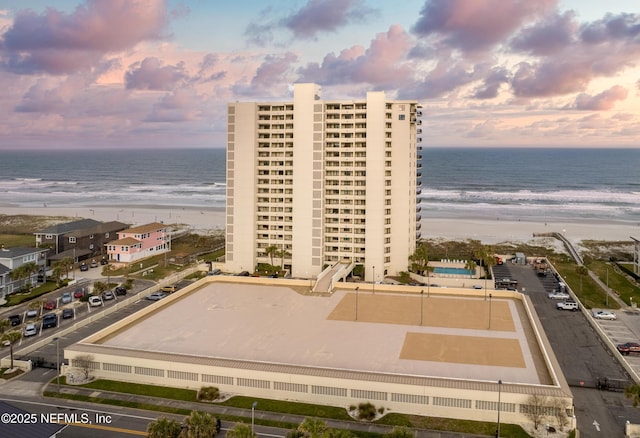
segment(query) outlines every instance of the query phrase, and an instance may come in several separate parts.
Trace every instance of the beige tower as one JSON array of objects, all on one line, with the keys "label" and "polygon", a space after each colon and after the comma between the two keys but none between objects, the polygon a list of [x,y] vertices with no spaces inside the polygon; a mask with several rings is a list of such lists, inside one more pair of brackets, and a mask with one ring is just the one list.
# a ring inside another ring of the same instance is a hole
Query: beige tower
[{"label": "beige tower", "polygon": [[[322,100],[320,86],[313,84],[295,84],[293,102],[249,102],[228,104],[226,247],[226,268],[230,271],[253,271],[259,263],[282,264],[293,277],[309,278],[317,275],[327,266],[343,261],[356,263],[367,280],[381,281],[385,274],[393,275],[407,269],[409,255],[413,253],[419,232],[419,213],[416,200],[420,188],[417,182],[418,161],[417,140],[419,107],[417,102],[386,100],[384,92],[368,92],[365,100]],[[269,255],[264,251],[270,247],[278,247],[276,255]]]}]

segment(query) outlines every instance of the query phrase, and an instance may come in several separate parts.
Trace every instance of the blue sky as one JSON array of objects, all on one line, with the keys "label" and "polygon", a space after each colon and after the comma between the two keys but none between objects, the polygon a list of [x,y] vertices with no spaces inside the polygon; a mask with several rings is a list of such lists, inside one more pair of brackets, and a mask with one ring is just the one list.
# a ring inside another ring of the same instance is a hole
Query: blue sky
[{"label": "blue sky", "polygon": [[234,100],[289,100],[292,82],[320,82],[325,96],[332,98],[363,98],[367,90],[384,90],[390,98],[415,99],[424,104],[424,146],[552,146],[637,147],[640,136],[640,18],[635,1],[487,0],[406,0],[399,8],[395,2],[363,0],[293,0],[228,2],[204,0],[86,0],[82,1],[6,0],[0,6],[0,88],[0,148],[224,147],[226,103]]}]

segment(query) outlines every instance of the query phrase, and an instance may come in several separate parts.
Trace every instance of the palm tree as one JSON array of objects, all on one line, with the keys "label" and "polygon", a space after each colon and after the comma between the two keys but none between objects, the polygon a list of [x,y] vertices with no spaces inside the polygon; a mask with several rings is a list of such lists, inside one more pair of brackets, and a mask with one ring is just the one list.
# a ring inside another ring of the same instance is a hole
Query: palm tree
[{"label": "palm tree", "polygon": [[156,420],[149,423],[147,427],[147,436],[150,438],[178,438],[180,434],[181,430],[181,425],[178,421],[166,418],[167,417],[161,417]]},{"label": "palm tree", "polygon": [[204,413],[197,411],[192,411],[190,415],[185,418],[180,435],[181,438],[209,438],[215,436],[217,432],[216,427],[216,419],[211,413]]},{"label": "palm tree", "polygon": [[254,435],[251,430],[251,426],[247,424],[241,422],[236,424],[236,425],[226,433],[226,437],[231,438],[252,438]]},{"label": "palm tree", "polygon": [[11,322],[7,319],[1,319],[0,322],[0,336],[4,334],[7,329],[11,326]]},{"label": "palm tree", "polygon": [[279,248],[275,245],[271,245],[265,248],[265,254],[269,256],[270,258],[270,263],[273,267],[274,262],[273,261],[274,256],[278,254]]},{"label": "palm tree", "polygon": [[30,279],[32,275],[38,271],[38,267],[36,263],[30,262],[17,267],[11,271],[10,275],[13,281],[17,281],[25,279]]},{"label": "palm tree", "polygon": [[306,438],[322,438],[326,433],[328,429],[325,422],[321,420],[313,418],[305,418],[305,420],[298,426],[298,430],[303,433]]},{"label": "palm tree", "polygon": [[19,331],[9,331],[11,332],[4,333],[0,339],[0,342],[4,343],[8,340],[10,348],[10,369],[14,369],[14,352],[13,347],[15,343],[19,341],[22,337],[22,333]]},{"label": "palm tree", "polygon": [[580,282],[580,291],[582,294],[582,282],[583,276],[587,275],[588,274],[588,270],[584,265],[580,265],[576,267],[576,272],[579,276]]},{"label": "palm tree", "polygon": [[291,256],[291,255],[292,254],[285,249],[281,249],[283,250],[279,250],[277,254],[280,258],[281,260],[281,264],[280,266],[281,270],[284,270],[284,262],[285,258],[287,258]]},{"label": "palm tree", "polygon": [[468,259],[465,265],[465,269],[467,270],[475,273],[477,267],[477,263],[473,260],[470,259],[469,261]]},{"label": "palm tree", "polygon": [[423,243],[418,246],[413,254],[409,256],[410,265],[410,269],[420,275],[424,275],[424,271],[427,271],[427,277],[428,273],[429,256],[428,249],[426,243]]}]

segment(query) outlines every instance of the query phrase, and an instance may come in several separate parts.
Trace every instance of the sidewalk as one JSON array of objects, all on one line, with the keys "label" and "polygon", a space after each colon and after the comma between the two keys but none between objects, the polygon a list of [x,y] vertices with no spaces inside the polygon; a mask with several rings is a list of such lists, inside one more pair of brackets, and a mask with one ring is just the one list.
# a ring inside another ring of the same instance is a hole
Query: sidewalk
[{"label": "sidewalk", "polygon": [[[69,394],[106,399],[148,404],[179,409],[196,410],[207,412],[214,414],[237,417],[251,418],[252,413],[251,409],[237,408],[197,402],[190,402],[137,395],[63,385],[52,384],[47,385],[44,390],[51,392],[60,392],[64,394]],[[394,427],[369,423],[320,418],[330,428],[372,433],[384,435],[393,431]],[[303,422],[306,417],[299,415],[264,411],[260,411],[258,407],[254,412],[255,419],[296,424]],[[416,433],[416,438],[473,438],[486,437],[486,435],[480,435],[439,431],[432,431],[420,429],[413,429]]]}]

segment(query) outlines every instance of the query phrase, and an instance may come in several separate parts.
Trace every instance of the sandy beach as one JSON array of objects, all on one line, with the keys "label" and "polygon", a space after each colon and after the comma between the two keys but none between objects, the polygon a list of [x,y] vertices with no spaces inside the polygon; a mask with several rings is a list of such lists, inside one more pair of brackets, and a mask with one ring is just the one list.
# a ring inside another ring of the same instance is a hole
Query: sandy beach
[{"label": "sandy beach", "polygon": [[[473,218],[422,218],[422,237],[426,239],[464,240],[469,239],[479,240],[486,244],[494,244],[502,242],[531,242],[535,233],[559,232],[564,234],[568,239],[577,244],[582,240],[629,241],[631,236],[640,238],[640,226],[636,223],[612,222],[553,222],[513,221],[498,219],[492,220]],[[7,215],[23,215],[62,216],[72,218],[90,218],[101,221],[119,221],[134,226],[156,221],[174,225],[204,234],[224,231],[225,211],[221,208],[196,208],[143,206],[135,208],[128,206],[96,207],[28,207],[0,206],[0,213]]]}]

